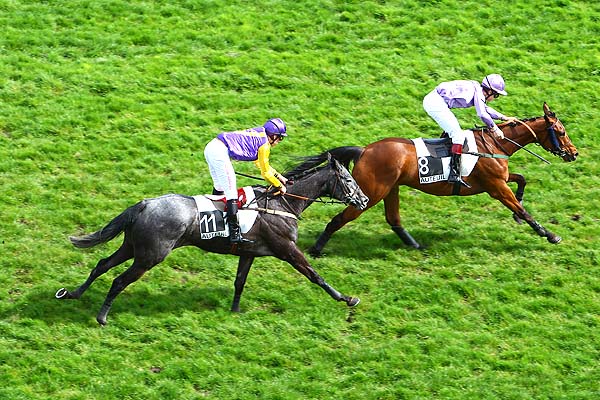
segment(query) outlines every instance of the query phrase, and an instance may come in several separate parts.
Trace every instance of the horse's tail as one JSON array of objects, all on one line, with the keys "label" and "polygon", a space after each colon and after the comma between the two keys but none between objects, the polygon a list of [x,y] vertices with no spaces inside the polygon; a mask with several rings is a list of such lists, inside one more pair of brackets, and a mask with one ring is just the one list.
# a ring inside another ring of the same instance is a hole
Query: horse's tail
[{"label": "horse's tail", "polygon": [[95,246],[99,244],[107,242],[113,239],[133,223],[139,214],[146,206],[146,201],[142,201],[128,208],[112,220],[103,228],[93,233],[81,237],[70,236],[69,239],[75,247],[82,248],[87,248]]},{"label": "horse's tail", "polygon": [[331,155],[348,169],[349,169],[350,162],[356,163],[364,151],[364,147],[354,146],[344,146],[328,150],[327,152],[331,154]]}]

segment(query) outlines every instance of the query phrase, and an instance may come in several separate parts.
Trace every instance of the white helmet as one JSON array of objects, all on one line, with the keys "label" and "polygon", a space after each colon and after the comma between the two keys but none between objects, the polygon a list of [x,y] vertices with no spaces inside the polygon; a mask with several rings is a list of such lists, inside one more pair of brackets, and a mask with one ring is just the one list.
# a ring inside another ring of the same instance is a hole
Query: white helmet
[{"label": "white helmet", "polygon": [[507,95],[507,92],[505,90],[505,84],[504,80],[501,75],[497,74],[490,74],[485,77],[482,82],[482,87],[490,89],[499,94],[503,95]]}]

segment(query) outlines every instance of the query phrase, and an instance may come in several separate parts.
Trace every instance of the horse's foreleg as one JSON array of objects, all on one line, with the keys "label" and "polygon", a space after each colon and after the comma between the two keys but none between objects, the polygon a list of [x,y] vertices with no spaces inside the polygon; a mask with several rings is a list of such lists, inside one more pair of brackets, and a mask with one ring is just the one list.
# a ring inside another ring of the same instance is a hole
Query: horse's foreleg
[{"label": "horse's foreleg", "polygon": [[401,226],[391,226],[392,230],[398,235],[403,242],[405,244],[416,249],[422,249],[422,247],[412,236],[406,229]]},{"label": "horse's foreleg", "polygon": [[330,239],[333,234],[344,226],[344,225],[360,216],[365,210],[361,211],[349,205],[345,210],[338,214],[330,221],[313,246],[309,250],[310,254],[315,257],[319,257],[321,254],[324,247]]},{"label": "horse's foreleg", "polygon": [[[514,174],[510,173],[509,176],[508,183],[513,182],[517,183],[517,188],[515,196],[518,202],[522,205],[523,201],[524,192],[526,184],[526,181],[523,175],[519,174]],[[519,225],[523,222],[516,213],[513,213],[513,218]]]},{"label": "horse's foreleg", "polygon": [[240,312],[240,305],[239,307],[240,300],[246,281],[248,274],[255,257],[251,256],[240,256],[238,263],[237,273],[234,285],[235,291],[231,311],[236,312]]},{"label": "horse's foreleg", "polygon": [[141,263],[136,260],[129,268],[116,278],[115,278],[103,304],[96,318],[98,323],[104,326],[107,322],[107,316],[114,300],[117,296],[120,293],[129,285],[137,280],[148,270],[159,262],[149,263]]},{"label": "horse's foreleg", "polygon": [[420,249],[421,245],[412,237],[410,233],[403,228],[401,224],[401,220],[399,210],[399,199],[398,188],[396,185],[384,199],[384,204],[386,221],[394,232],[398,235],[403,242],[405,244],[416,249]]},{"label": "horse's foreleg", "polygon": [[99,261],[96,266],[91,272],[86,281],[82,285],[72,292],[69,292],[65,287],[58,290],[54,296],[58,299],[79,299],[81,296],[97,278],[105,273],[112,268],[132,258],[133,256],[133,250],[131,246],[125,243],[123,243],[119,249],[110,256]]},{"label": "horse's foreleg", "polygon": [[563,239],[559,236],[549,231],[541,225],[536,221],[532,219],[532,221],[531,222],[526,219],[528,223],[538,234],[539,235],[543,237],[546,237],[549,242],[553,244],[556,244],[561,242],[562,240]]},{"label": "horse's foreleg", "polygon": [[562,239],[561,237],[549,231],[536,221],[524,208],[507,185],[503,185],[506,186],[501,190],[497,190],[488,193],[494,198],[495,198],[501,202],[515,214],[520,220],[525,220],[538,235],[542,237],[546,237],[549,242],[555,244],[559,243]]},{"label": "horse's foreleg", "polygon": [[293,242],[292,247],[289,251],[286,251],[286,256],[280,258],[288,262],[297,270],[309,279],[313,283],[317,284],[331,296],[335,301],[344,301],[348,306],[352,307],[356,305],[360,302],[359,298],[344,295],[328,284],[310,265],[306,258]]}]

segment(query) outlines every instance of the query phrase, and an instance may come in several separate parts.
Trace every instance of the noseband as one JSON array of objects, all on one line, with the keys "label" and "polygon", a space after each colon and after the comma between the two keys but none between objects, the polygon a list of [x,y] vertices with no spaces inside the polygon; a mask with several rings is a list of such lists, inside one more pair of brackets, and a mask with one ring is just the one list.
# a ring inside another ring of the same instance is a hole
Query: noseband
[{"label": "noseband", "polygon": [[[556,121],[551,125],[547,127],[547,130],[549,137],[550,142],[554,148],[549,151],[553,154],[562,157],[566,156],[567,154],[566,150],[563,149],[560,144],[555,130],[555,126],[559,121],[557,118]],[[549,121],[546,117],[546,120],[549,124]]]},{"label": "noseband", "polygon": [[[347,185],[342,185],[342,189],[344,197],[346,201],[344,204],[349,204],[353,198],[354,198],[359,187],[356,184],[356,188],[353,191],[348,188]],[[337,186],[339,181],[340,181],[345,178],[343,177],[342,177],[340,172],[336,168],[334,173],[336,177],[332,191],[332,193],[335,193]]]}]

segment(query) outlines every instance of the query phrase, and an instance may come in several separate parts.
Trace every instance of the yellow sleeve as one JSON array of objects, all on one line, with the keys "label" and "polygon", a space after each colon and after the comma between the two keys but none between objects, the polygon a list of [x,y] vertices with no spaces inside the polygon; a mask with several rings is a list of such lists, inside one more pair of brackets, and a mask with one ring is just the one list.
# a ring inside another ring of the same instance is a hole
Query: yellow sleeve
[{"label": "yellow sleeve", "polygon": [[281,187],[283,186],[277,177],[278,173],[275,169],[270,166],[269,161],[270,150],[271,146],[268,142],[258,148],[258,157],[255,163],[260,170],[262,177],[268,182],[272,185],[276,187]]}]

